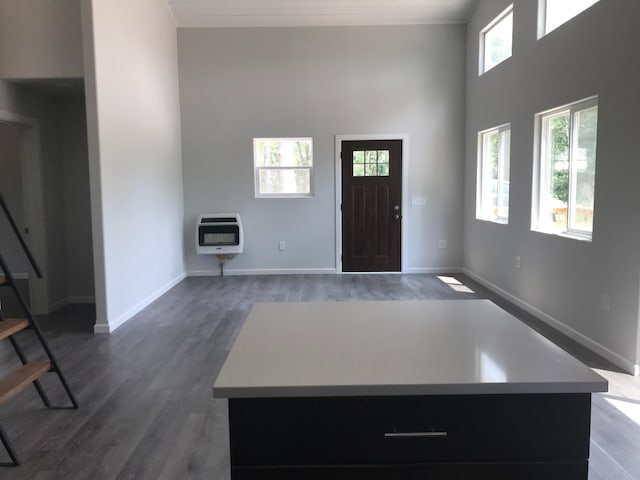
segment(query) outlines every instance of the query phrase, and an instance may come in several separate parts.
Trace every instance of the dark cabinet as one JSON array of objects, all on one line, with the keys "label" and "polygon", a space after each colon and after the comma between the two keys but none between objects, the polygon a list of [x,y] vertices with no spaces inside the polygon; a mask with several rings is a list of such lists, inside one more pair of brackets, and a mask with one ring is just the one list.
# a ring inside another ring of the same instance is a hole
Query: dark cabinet
[{"label": "dark cabinet", "polygon": [[382,465],[366,466],[332,466],[292,467],[233,467],[232,480],[517,480],[586,480],[588,473],[588,461],[580,462],[546,463],[479,463],[441,464],[406,466],[386,466]]},{"label": "dark cabinet", "polygon": [[483,479],[586,479],[589,450],[590,394],[551,394],[517,395],[458,395],[391,397],[272,398],[230,399],[230,428],[233,480],[266,479],[321,479],[412,480]]}]

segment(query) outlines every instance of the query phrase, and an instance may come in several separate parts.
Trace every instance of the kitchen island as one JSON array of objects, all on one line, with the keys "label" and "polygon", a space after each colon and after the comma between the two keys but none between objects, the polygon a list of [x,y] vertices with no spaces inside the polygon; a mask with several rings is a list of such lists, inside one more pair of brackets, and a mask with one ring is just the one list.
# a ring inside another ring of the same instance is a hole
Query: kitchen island
[{"label": "kitchen island", "polygon": [[505,479],[587,480],[592,392],[607,391],[607,381],[514,317],[487,300],[352,302],[255,304],[214,384],[214,397],[229,399],[232,480],[285,479]]}]

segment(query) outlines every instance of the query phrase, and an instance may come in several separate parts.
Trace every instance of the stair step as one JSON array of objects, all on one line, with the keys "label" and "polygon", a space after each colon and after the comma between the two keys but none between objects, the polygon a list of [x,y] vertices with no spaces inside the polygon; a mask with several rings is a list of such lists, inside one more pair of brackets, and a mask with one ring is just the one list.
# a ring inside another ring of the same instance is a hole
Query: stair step
[{"label": "stair step", "polygon": [[10,318],[0,322],[0,340],[4,339],[28,327],[29,325],[29,321],[25,319],[18,319]]},{"label": "stair step", "polygon": [[10,374],[0,380],[0,406],[28,386],[49,370],[50,366],[50,362],[46,361],[34,361],[26,364],[20,367]]}]

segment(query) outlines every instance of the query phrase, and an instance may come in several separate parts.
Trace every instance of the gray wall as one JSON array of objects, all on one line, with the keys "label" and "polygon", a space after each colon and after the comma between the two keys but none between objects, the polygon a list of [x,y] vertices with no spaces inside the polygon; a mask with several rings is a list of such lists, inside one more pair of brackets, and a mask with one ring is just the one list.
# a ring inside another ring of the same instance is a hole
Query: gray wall
[{"label": "gray wall", "polygon": [[1,0],[0,5],[0,78],[24,79],[43,78],[78,78],[83,76],[81,23],[80,18],[80,0]]},{"label": "gray wall", "polygon": [[176,26],[166,3],[155,0],[94,0],[82,3],[84,55],[94,251],[94,266],[96,273],[97,332],[111,331],[132,316],[183,277],[183,199]]},{"label": "gray wall", "polygon": [[[426,207],[403,207],[408,226],[408,267],[411,272],[462,266],[462,200],[464,146],[460,140],[464,136],[465,26],[413,26],[405,27],[178,29],[185,194],[185,237],[188,272],[218,274],[216,257],[195,254],[194,227],[200,213],[240,212],[245,230],[245,253],[230,261],[227,268],[235,273],[261,271],[323,271],[335,269],[335,134],[409,133],[409,195],[426,196]],[[314,142],[314,199],[254,199],[252,144],[253,137],[286,137],[311,136]],[[449,241],[447,250],[437,248],[440,239]],[[287,241],[287,250],[278,252],[279,240]]]},{"label": "gray wall", "polygon": [[[640,220],[634,209],[640,202],[638,148],[637,138],[639,129],[637,110],[640,103],[640,36],[636,21],[640,16],[640,3],[634,0],[604,0],[536,42],[537,1],[519,0],[514,1],[514,45],[512,58],[478,78],[478,32],[511,2],[506,0],[485,0],[480,3],[467,29],[467,108],[464,266],[468,271],[519,300],[528,308],[571,335],[629,369],[638,361],[638,316]],[[534,134],[534,115],[539,112],[593,95],[599,95],[599,124],[596,171],[594,232],[592,242],[584,242],[530,231]],[[509,225],[501,225],[475,220],[477,131],[511,122],[511,176]],[[600,307],[601,294],[610,295],[610,311]],[[522,268],[515,269],[515,255],[521,256]]]},{"label": "gray wall", "polygon": [[55,97],[47,95],[41,95],[51,110],[51,121],[55,122],[52,129],[47,131],[42,139],[43,147],[51,150],[47,159],[43,159],[42,168],[44,195],[46,209],[45,216],[47,231],[47,248],[49,272],[49,303],[53,311],[66,303],[68,298],[66,241],[65,234],[65,212],[63,196],[64,188],[64,162],[61,153],[62,146],[61,129],[61,119],[58,102]]},{"label": "gray wall", "polygon": [[[23,228],[25,224],[24,220],[23,193],[20,159],[19,138],[20,132],[19,127],[11,123],[0,122],[0,191],[15,221],[19,227]],[[0,252],[7,263],[13,274],[28,274],[27,262],[4,213],[0,213]]]},{"label": "gray wall", "polygon": [[65,261],[67,297],[70,302],[78,301],[82,302],[91,301],[94,296],[94,277],[93,266],[89,177],[89,166],[84,96],[68,96],[57,99],[57,109],[59,117],[60,152],[61,162],[62,190],[61,194],[64,216]]},{"label": "gray wall", "polygon": [[83,96],[79,95],[75,96],[58,96],[42,95],[52,109],[51,113],[55,128],[48,133],[51,151],[48,159],[43,162],[43,179],[46,207],[47,245],[50,283],[49,301],[52,311],[68,303],[93,301],[94,293],[92,259],[92,246],[88,167],[87,138]]}]

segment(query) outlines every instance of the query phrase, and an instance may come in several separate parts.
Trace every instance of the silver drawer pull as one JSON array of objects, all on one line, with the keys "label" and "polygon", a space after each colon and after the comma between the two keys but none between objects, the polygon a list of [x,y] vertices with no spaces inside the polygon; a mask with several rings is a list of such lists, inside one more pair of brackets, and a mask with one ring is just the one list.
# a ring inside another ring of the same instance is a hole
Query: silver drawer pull
[{"label": "silver drawer pull", "polygon": [[445,432],[404,432],[400,433],[392,432],[388,432],[384,434],[385,438],[446,438],[448,434]]}]

